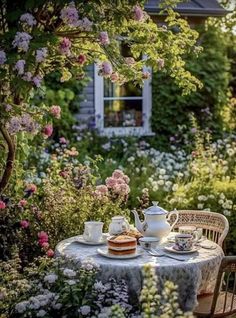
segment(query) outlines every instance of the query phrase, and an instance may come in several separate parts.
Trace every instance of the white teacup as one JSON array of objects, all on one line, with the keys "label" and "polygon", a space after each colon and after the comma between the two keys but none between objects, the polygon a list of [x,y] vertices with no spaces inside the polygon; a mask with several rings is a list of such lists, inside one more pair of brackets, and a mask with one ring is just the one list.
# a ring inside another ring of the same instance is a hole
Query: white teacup
[{"label": "white teacup", "polygon": [[93,242],[95,243],[100,242],[103,237],[102,228],[103,230],[103,224],[105,223],[98,221],[89,221],[84,223],[85,225],[83,236],[84,240],[89,242]]},{"label": "white teacup", "polygon": [[177,234],[175,237],[175,248],[181,251],[188,251],[192,249],[193,248],[193,244],[197,241],[196,240],[193,235],[189,234]]},{"label": "white teacup", "polygon": [[200,234],[196,227],[194,226],[187,225],[185,226],[180,226],[179,229],[179,233],[182,234],[189,234],[193,236],[196,240],[200,239]]},{"label": "white teacup", "polygon": [[139,242],[141,246],[143,249],[147,249],[148,250],[152,248],[156,248],[158,245],[160,240],[158,238],[154,237],[141,237],[140,239],[139,237]]}]

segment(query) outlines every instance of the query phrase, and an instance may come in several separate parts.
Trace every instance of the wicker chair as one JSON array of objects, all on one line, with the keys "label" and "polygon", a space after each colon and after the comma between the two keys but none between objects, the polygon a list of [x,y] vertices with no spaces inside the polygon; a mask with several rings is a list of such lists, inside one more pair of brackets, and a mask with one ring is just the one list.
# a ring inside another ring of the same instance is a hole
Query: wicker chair
[{"label": "wicker chair", "polygon": [[[223,215],[218,213],[206,211],[192,210],[179,210],[179,217],[178,221],[174,227],[174,230],[177,231],[180,226],[192,225],[203,229],[203,235],[207,237],[210,240],[214,241],[222,247],[225,238],[228,232],[229,228],[229,224],[227,218]],[[173,223],[175,219],[171,217],[169,222]]]},{"label": "wicker chair", "polygon": [[[214,292],[214,294],[199,296],[198,299],[198,306],[195,308],[194,313],[197,317],[204,317],[208,318],[219,317],[236,317],[236,256],[228,256],[223,258],[218,274]],[[222,285],[225,287],[222,290]]]}]

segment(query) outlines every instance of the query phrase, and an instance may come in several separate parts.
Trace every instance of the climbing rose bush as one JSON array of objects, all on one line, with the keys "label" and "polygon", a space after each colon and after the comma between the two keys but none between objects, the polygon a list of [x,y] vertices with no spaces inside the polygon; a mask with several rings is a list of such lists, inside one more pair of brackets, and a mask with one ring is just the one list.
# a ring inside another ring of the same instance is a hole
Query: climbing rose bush
[{"label": "climbing rose bush", "polygon": [[[144,80],[150,77],[150,73],[143,70],[144,66],[150,67],[155,71],[162,69],[174,77],[186,94],[200,85],[199,81],[184,69],[183,57],[196,43],[197,33],[190,29],[186,21],[182,19],[169,7],[163,10],[167,17],[164,25],[154,23],[143,9],[144,1],[127,1],[123,0],[115,5],[108,1],[100,1],[99,6],[96,2],[82,3],[84,2],[52,1],[27,2],[17,3],[15,12],[10,1],[2,1],[0,13],[1,27],[0,38],[1,42],[0,51],[0,110],[1,114],[0,125],[0,130],[7,147],[8,155],[0,183],[0,193],[6,187],[13,169],[16,151],[16,137],[20,134],[30,136],[40,133],[45,139],[53,135],[52,118],[61,118],[60,105],[44,105],[38,108],[30,102],[36,90],[40,90],[45,75],[55,70],[60,71],[62,83],[74,76],[79,79],[83,78],[85,66],[95,62],[98,66],[99,75],[109,78],[114,82],[121,84],[131,80],[136,84],[142,85]],[[130,56],[122,56],[120,50],[121,45],[129,46]],[[174,26],[178,26],[178,35],[174,31]]]}]

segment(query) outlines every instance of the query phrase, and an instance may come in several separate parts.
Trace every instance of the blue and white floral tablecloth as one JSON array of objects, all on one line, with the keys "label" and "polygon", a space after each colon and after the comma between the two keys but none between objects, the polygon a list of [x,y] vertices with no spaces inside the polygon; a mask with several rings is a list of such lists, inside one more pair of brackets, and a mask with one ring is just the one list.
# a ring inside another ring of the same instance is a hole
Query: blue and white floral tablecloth
[{"label": "blue and white floral tablecloth", "polygon": [[[56,248],[56,255],[70,258],[81,261],[91,257],[96,263],[100,265],[101,271],[98,278],[103,282],[107,282],[111,276],[119,280],[125,279],[128,284],[131,294],[138,296],[142,285],[142,277],[141,270],[143,265],[149,263],[154,267],[158,276],[159,282],[162,285],[165,280],[171,280],[178,286],[179,298],[179,302],[183,310],[193,310],[197,303],[197,295],[202,293],[213,292],[217,274],[221,260],[224,254],[220,246],[217,245],[213,250],[200,248],[196,253],[181,255],[186,260],[182,262],[165,257],[152,257],[145,251],[140,257],[132,259],[122,260],[105,258],[97,253],[98,246],[89,246],[76,242],[76,237],[72,237],[59,243]],[[215,244],[206,240],[203,244]]]}]

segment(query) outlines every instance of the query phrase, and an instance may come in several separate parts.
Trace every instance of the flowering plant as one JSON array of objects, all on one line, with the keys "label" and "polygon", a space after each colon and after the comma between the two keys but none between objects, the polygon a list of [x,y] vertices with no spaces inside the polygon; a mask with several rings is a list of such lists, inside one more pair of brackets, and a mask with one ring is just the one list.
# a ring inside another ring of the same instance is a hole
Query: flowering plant
[{"label": "flowering plant", "polygon": [[[169,71],[185,91],[194,90],[199,83],[184,67],[183,55],[196,43],[197,33],[189,29],[187,22],[183,20],[169,7],[165,9],[167,26],[155,24],[142,9],[143,1],[139,1],[140,5],[135,0],[118,2],[115,6],[111,2],[102,1],[99,7],[96,2],[87,4],[80,2],[49,2],[41,1],[37,4],[33,2],[28,4],[28,12],[22,11],[22,7],[16,4],[17,14],[11,14],[12,4],[7,1],[2,2],[0,11],[1,29],[0,66],[0,86],[1,100],[0,107],[1,115],[0,130],[8,150],[5,169],[0,182],[0,193],[4,190],[12,172],[16,151],[16,135],[20,133],[32,135],[40,131],[45,138],[52,136],[53,128],[50,122],[50,116],[60,118],[60,111],[58,105],[38,108],[30,103],[30,99],[36,90],[40,88],[44,76],[56,69],[61,72],[61,83],[72,77],[71,69],[76,69],[76,73],[82,76],[86,65],[96,62],[100,68],[99,74],[121,84],[135,78],[135,83],[140,84],[151,75],[143,70],[143,66],[150,66],[156,71],[162,68]],[[127,61],[120,53],[120,47],[121,43],[128,44],[132,55]],[[174,25],[178,25],[179,31],[177,37],[173,31]],[[147,56],[140,60],[140,56]]]}]

